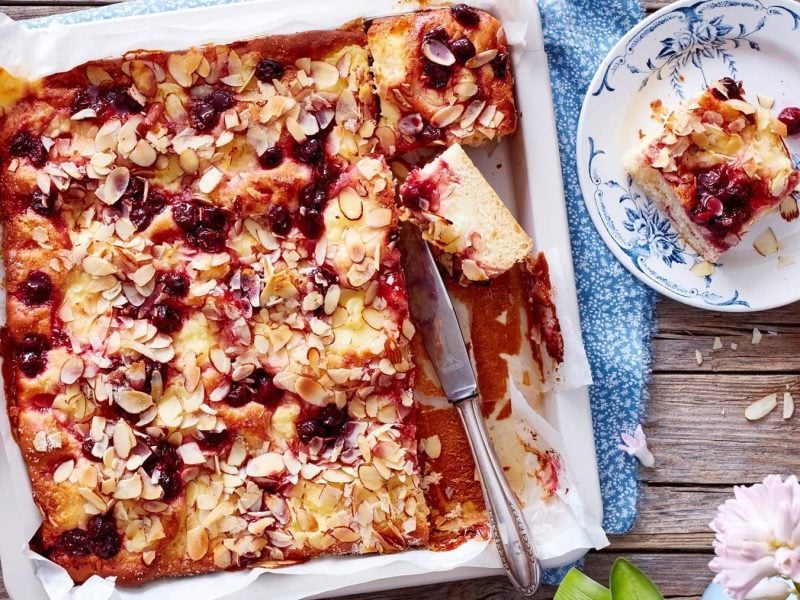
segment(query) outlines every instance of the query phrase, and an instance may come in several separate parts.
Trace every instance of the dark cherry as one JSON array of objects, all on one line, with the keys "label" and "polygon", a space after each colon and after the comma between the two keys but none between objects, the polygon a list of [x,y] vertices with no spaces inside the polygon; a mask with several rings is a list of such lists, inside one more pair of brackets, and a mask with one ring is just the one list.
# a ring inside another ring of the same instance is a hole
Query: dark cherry
[{"label": "dark cherry", "polygon": [[255,75],[258,80],[263,82],[270,83],[275,79],[280,79],[284,73],[284,67],[279,63],[273,60],[266,58],[259,61],[256,67]]},{"label": "dark cherry", "polygon": [[464,26],[473,28],[478,26],[480,22],[480,14],[473,8],[464,4],[456,4],[451,7],[451,12],[455,19]]},{"label": "dark cherry", "polygon": [[426,123],[423,128],[418,135],[417,133],[417,138],[423,143],[431,143],[435,141],[443,140],[443,133],[442,129],[438,128]]},{"label": "dark cherry", "polygon": [[160,374],[162,383],[162,389],[166,387],[166,384],[168,372],[168,368],[165,363],[161,363],[145,357],[144,359],[145,365],[145,379],[142,392],[151,393],[152,387],[152,381],[154,373],[157,372]]},{"label": "dark cherry", "polygon": [[45,217],[49,217],[53,215],[57,196],[57,191],[54,186],[52,186],[49,194],[46,194],[38,188],[32,192],[28,200],[30,208],[36,213]]},{"label": "dark cherry", "polygon": [[302,189],[299,196],[299,201],[301,206],[311,210],[318,211],[322,210],[328,198],[327,189],[319,184],[317,181],[313,183],[309,184]]},{"label": "dark cherry", "polygon": [[201,225],[191,238],[197,247],[204,251],[212,253],[218,252],[224,249],[226,236],[224,232]]},{"label": "dark cherry", "polygon": [[19,290],[22,301],[28,306],[40,305],[50,300],[52,295],[52,285],[50,277],[45,273],[39,270],[30,272],[27,278],[21,285]]},{"label": "dark cherry", "polygon": [[424,34],[423,38],[423,42],[429,40],[435,40],[443,43],[448,45],[450,37],[446,29],[442,26],[437,26]]},{"label": "dark cherry", "polygon": [[143,106],[136,101],[129,93],[126,87],[122,86],[117,86],[101,92],[101,99],[109,106],[119,113],[138,114],[143,110]]},{"label": "dark cherry", "polygon": [[283,162],[284,156],[284,150],[279,146],[274,146],[266,150],[259,158],[259,162],[262,167],[266,169],[273,169],[279,166]]},{"label": "dark cherry", "polygon": [[118,86],[102,88],[93,86],[76,91],[71,106],[71,115],[91,107],[100,118],[109,117],[114,113],[121,114],[138,114],[145,108],[131,96],[126,86]]},{"label": "dark cherry", "polygon": [[795,135],[800,133],[800,108],[796,107],[788,107],[783,109],[778,116],[779,121],[786,125],[788,135]]},{"label": "dark cherry", "polygon": [[189,112],[190,124],[199,131],[208,131],[214,128],[218,121],[218,113],[214,107],[211,100],[207,98],[193,100],[190,105]]},{"label": "dark cherry", "polygon": [[160,192],[153,190],[149,190],[146,197],[140,197],[131,201],[131,207],[129,216],[132,223],[138,231],[144,230],[150,225],[152,221],[166,206],[166,199]]},{"label": "dark cherry", "polygon": [[224,401],[229,405],[236,408],[244,406],[254,400],[254,393],[252,388],[243,382],[234,382],[231,386],[231,388]]},{"label": "dark cherry", "polygon": [[231,108],[236,104],[233,95],[227,90],[215,90],[211,95],[211,103],[214,109],[218,112],[222,112]]},{"label": "dark cherry", "polygon": [[424,57],[423,62],[423,73],[425,76],[426,85],[430,88],[435,89],[442,89],[446,87],[449,81],[451,73],[449,67],[435,63]]},{"label": "dark cherry", "polygon": [[263,369],[258,368],[251,376],[254,382],[255,393],[254,400],[260,404],[267,406],[273,405],[279,401],[283,395],[280,389],[276,387],[273,383],[272,377]]},{"label": "dark cherry", "polygon": [[490,63],[496,78],[504,78],[507,76],[508,72],[509,54],[505,51],[500,51],[497,55]]},{"label": "dark cherry", "polygon": [[102,458],[96,457],[92,452],[95,442],[91,437],[86,437],[83,441],[81,445],[82,454],[88,459],[92,461],[101,462]]},{"label": "dark cherry", "polygon": [[93,108],[97,113],[102,107],[102,103],[100,100],[98,90],[96,87],[91,87],[78,90],[75,94],[72,101],[70,111],[72,115],[88,108]]},{"label": "dark cherry", "polygon": [[148,474],[152,477],[154,473],[158,472],[157,479],[164,492],[163,500],[168,501],[178,496],[181,490],[181,479],[180,475],[183,465],[182,461],[175,448],[165,441],[161,441],[156,446],[151,448],[152,453],[144,462],[143,467]]},{"label": "dark cherry", "polygon": [[421,178],[412,176],[407,179],[403,186],[402,200],[404,204],[413,210],[428,210],[435,209],[432,205],[437,196],[438,188],[438,184],[433,180],[429,178]]},{"label": "dark cherry", "polygon": [[166,304],[156,304],[151,309],[149,313],[150,320],[153,324],[160,332],[169,334],[176,332],[180,329],[182,320],[181,315],[176,309]]},{"label": "dark cherry", "polygon": [[338,284],[339,280],[338,274],[333,269],[326,265],[322,265],[313,270],[311,279],[319,292],[324,294],[331,285]]},{"label": "dark cherry", "polygon": [[275,204],[270,209],[267,216],[268,223],[272,232],[278,235],[285,236],[291,231],[292,224],[291,214],[284,204]]},{"label": "dark cherry", "polygon": [[323,219],[321,213],[316,210],[304,207],[301,207],[298,213],[298,220],[297,224],[299,229],[304,236],[310,239],[314,239],[318,238],[323,228]]},{"label": "dark cherry", "polygon": [[709,169],[696,176],[696,204],[691,210],[691,216],[694,221],[703,224],[715,235],[722,238],[748,220],[752,213],[750,202],[753,192],[752,182],[745,172],[723,164]]},{"label": "dark cherry", "polygon": [[313,420],[309,420],[300,423],[297,427],[297,434],[303,443],[308,443],[315,437],[324,437],[325,433],[321,424]]},{"label": "dark cherry", "polygon": [[217,231],[221,231],[227,227],[228,220],[228,216],[225,210],[214,206],[202,206],[200,214],[200,225],[209,229]]},{"label": "dark cherry", "polygon": [[315,437],[319,437],[329,439],[334,439],[341,435],[342,430],[347,421],[347,414],[345,410],[338,409],[335,405],[329,404],[322,408],[315,416],[300,423],[297,427],[298,435],[303,443],[308,443]]},{"label": "dark cherry", "polygon": [[311,138],[298,145],[297,150],[297,155],[300,160],[307,163],[313,163],[321,159],[323,155],[323,149],[319,140],[315,138]]},{"label": "dark cherry", "polygon": [[179,227],[187,231],[192,231],[198,227],[200,220],[200,212],[198,207],[192,203],[182,202],[173,206],[172,212],[173,214],[173,218]]},{"label": "dark cherry", "polygon": [[54,545],[53,550],[61,552],[72,557],[79,557],[91,554],[90,539],[88,533],[80,529],[72,529],[62,533],[57,539]]},{"label": "dark cherry", "polygon": [[116,520],[112,512],[110,511],[104,515],[96,515],[91,518],[88,523],[87,532],[89,539],[89,546],[94,554],[101,559],[109,559],[115,556],[119,551],[121,547],[121,541],[120,536],[117,530]]},{"label": "dark cherry", "polygon": [[229,430],[225,429],[221,431],[207,432],[202,433],[203,437],[198,443],[201,448],[205,450],[217,450],[229,444],[231,440]]},{"label": "dark cherry", "polygon": [[48,345],[44,337],[38,334],[27,334],[20,343],[18,351],[17,360],[18,367],[22,373],[28,377],[34,377],[40,374],[44,369],[47,361],[46,354],[48,349]]},{"label": "dark cherry", "polygon": [[339,167],[334,163],[327,160],[321,160],[314,165],[314,177],[319,184],[322,185],[328,184],[334,181],[339,176]]},{"label": "dark cherry", "polygon": [[12,156],[19,157],[27,157],[33,166],[38,167],[42,167],[47,161],[48,153],[40,139],[25,131],[21,131],[14,135],[10,141],[9,150]]},{"label": "dark cherry", "polygon": [[743,92],[744,94],[743,86],[741,81],[738,82],[728,76],[719,81],[725,91],[725,94],[720,93],[717,89],[711,87],[712,95],[720,100],[731,99],[743,99]]},{"label": "dark cherry", "polygon": [[464,37],[453,41],[450,45],[450,49],[458,62],[462,64],[472,58],[476,55],[476,49],[473,43],[468,38]]},{"label": "dark cherry", "polygon": [[175,271],[167,271],[159,273],[157,282],[162,285],[165,292],[169,295],[175,298],[180,298],[185,297],[188,292],[190,285],[190,281],[186,275]]}]

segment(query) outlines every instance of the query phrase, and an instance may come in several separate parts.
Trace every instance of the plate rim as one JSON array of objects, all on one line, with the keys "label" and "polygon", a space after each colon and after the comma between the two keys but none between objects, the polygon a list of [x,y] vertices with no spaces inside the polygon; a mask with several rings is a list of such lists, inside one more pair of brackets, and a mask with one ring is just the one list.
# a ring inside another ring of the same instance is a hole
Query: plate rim
[{"label": "plate rim", "polygon": [[[792,304],[800,301],[800,287],[794,297],[752,305],[736,304],[724,304],[716,305],[705,302],[697,296],[683,296],[666,287],[636,268],[631,258],[612,237],[598,211],[593,209],[590,203],[593,194],[586,193],[589,188],[587,180],[591,159],[587,153],[591,149],[592,140],[585,131],[593,96],[592,90],[598,89],[607,76],[609,66],[615,58],[625,53],[625,46],[654,22],[666,15],[680,9],[709,3],[715,0],[678,0],[662,8],[640,21],[629,30],[613,45],[600,63],[585,93],[579,117],[576,135],[576,167],[578,171],[578,181],[585,207],[595,228],[608,249],[622,266],[639,281],[658,293],[682,304],[695,308],[712,312],[747,313],[771,310]],[[779,6],[796,11],[800,10],[800,5],[794,0],[771,0],[769,6]],[[742,0],[737,8],[744,8],[746,3],[769,8],[760,0]],[[642,195],[652,204],[647,195]],[[795,55],[800,59],[800,51]]]}]

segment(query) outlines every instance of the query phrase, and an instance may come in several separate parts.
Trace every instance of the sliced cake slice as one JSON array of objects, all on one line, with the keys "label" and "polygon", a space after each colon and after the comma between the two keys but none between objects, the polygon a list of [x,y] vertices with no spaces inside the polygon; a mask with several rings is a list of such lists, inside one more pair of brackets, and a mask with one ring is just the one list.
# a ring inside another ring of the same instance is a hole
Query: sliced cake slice
[{"label": "sliced cake slice", "polygon": [[783,141],[787,127],[771,114],[772,100],[759,97],[757,104],[751,104],[745,98],[741,82],[726,78],[712,84],[697,97],[684,103],[666,117],[662,130],[626,155],[624,165],[633,180],[669,219],[682,237],[707,261],[716,262],[723,252],[736,245],[757,220],[775,208],[794,191],[800,178]]},{"label": "sliced cake slice", "polygon": [[403,211],[401,218],[411,221],[421,228],[424,238],[434,246],[443,264],[459,268],[465,278],[474,281],[481,281],[500,275],[525,258],[532,250],[532,241],[515,219],[460,145],[454,145],[423,167],[413,170],[400,188]]}]

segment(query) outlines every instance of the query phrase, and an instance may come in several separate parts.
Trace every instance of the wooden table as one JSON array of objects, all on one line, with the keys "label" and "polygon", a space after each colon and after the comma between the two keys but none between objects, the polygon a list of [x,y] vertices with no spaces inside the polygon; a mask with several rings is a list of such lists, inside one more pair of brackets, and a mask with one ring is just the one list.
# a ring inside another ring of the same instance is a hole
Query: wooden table
[{"label": "wooden table", "polygon": [[[759,423],[748,423],[742,415],[747,404],[764,395],[789,389],[800,399],[800,304],[768,312],[743,315],[716,314],[689,308],[665,299],[658,305],[658,326],[654,346],[653,377],[645,429],[658,462],[656,470],[642,470],[643,487],[638,521],[631,534],[611,538],[611,549],[588,556],[586,572],[604,583],[613,560],[620,555],[631,557],[655,580],[667,598],[698,599],[712,577],[707,565],[712,555],[709,523],[718,505],[731,495],[731,485],[755,483],[771,472],[786,474],[796,471],[796,454],[792,451],[800,433],[800,416],[783,422],[779,409]],[[368,599],[510,599],[519,597],[502,576],[442,585],[406,589],[378,595],[370,594]],[[0,11],[18,20],[108,4],[103,0],[0,0]],[[642,0],[648,12],[667,4],[672,0]],[[757,326],[765,335],[760,345],[751,345],[752,332]],[[720,337],[725,348],[712,351],[715,337]],[[553,598],[552,588],[537,595],[540,600]],[[696,349],[704,355],[702,365],[696,363]],[[730,342],[738,343],[737,351],[730,350]],[[0,587],[0,600],[8,597]]]}]

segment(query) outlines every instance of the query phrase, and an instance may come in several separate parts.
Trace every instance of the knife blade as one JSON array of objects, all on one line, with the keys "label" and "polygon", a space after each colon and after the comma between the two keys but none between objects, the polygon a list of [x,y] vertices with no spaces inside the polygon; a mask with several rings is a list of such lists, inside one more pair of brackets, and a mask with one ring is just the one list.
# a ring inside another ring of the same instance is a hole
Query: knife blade
[{"label": "knife blade", "polygon": [[480,408],[479,390],[455,311],[430,250],[415,226],[405,222],[401,227],[399,243],[409,299],[409,306],[418,334],[422,335],[425,347],[436,371],[445,394],[458,410],[473,454],[482,485],[482,489],[501,562],[512,584],[525,596],[532,596],[540,585],[540,568],[525,517],[494,453]]},{"label": "knife blade", "polygon": [[455,402],[477,395],[478,387],[454,309],[430,249],[415,226],[405,222],[401,227],[399,243],[409,299],[409,307],[418,330],[422,331],[424,345],[439,377],[440,382],[447,398]]}]

